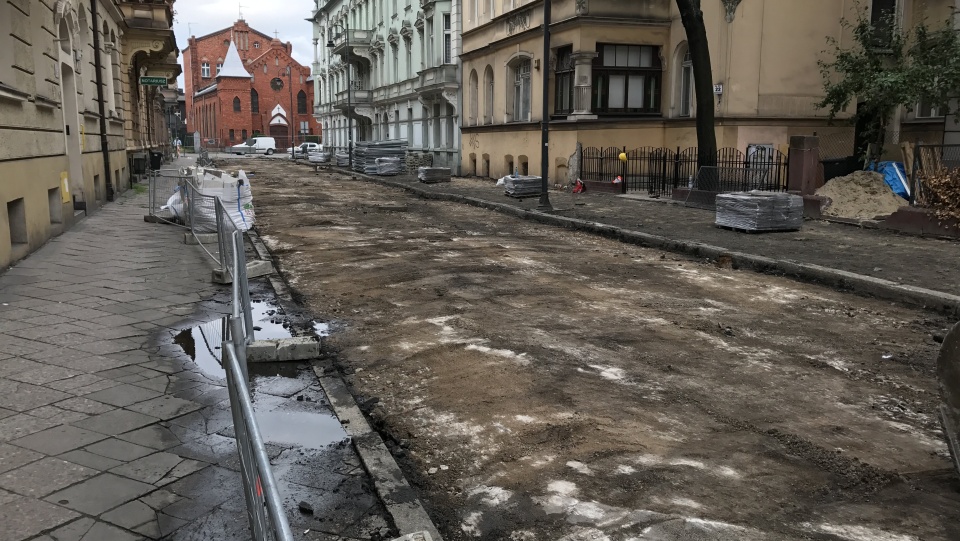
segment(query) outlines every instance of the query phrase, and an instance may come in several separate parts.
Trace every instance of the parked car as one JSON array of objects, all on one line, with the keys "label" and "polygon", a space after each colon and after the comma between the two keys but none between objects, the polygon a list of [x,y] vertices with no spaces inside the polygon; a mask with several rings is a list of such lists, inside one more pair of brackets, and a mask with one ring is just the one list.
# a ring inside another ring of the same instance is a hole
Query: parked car
[{"label": "parked car", "polygon": [[286,152],[289,156],[292,151],[295,158],[301,158],[305,157],[311,153],[320,152],[323,148],[321,144],[312,142],[305,142],[295,147],[286,149]]},{"label": "parked car", "polygon": [[243,143],[236,145],[230,147],[228,151],[234,154],[261,154],[272,155],[276,149],[276,142],[274,137],[257,136],[250,139]]}]

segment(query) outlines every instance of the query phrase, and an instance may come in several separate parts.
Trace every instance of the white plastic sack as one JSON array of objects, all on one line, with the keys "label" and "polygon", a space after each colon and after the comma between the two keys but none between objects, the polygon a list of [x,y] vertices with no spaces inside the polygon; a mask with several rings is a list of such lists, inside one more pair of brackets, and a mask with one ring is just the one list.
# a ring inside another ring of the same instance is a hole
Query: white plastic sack
[{"label": "white plastic sack", "polygon": [[166,211],[170,211],[175,218],[180,218],[184,215],[183,202],[179,188],[170,197],[165,205],[161,206],[160,210]]},{"label": "white plastic sack", "polygon": [[[239,170],[237,178],[220,171],[200,170],[198,176],[197,188],[202,196],[216,196],[220,198],[228,215],[240,231],[246,231],[252,228],[255,222],[255,215],[252,200],[252,192],[249,180],[243,170]],[[205,214],[211,212],[211,209],[198,207],[195,213]],[[196,216],[198,221],[211,219],[215,221],[215,216],[207,216]]]},{"label": "white plastic sack", "polygon": [[496,186],[504,186],[507,177],[502,177],[497,181]]}]

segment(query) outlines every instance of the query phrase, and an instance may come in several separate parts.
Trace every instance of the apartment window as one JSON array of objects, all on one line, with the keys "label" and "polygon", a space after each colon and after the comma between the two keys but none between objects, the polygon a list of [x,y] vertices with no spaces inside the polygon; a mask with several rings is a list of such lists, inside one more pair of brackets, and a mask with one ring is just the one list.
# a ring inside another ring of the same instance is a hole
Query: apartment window
[{"label": "apartment window", "polygon": [[242,129],[241,132],[241,139],[242,141],[246,141],[248,138],[248,132],[246,129]]},{"label": "apartment window", "polygon": [[300,90],[297,95],[297,114],[307,114],[306,94],[303,90]]},{"label": "apartment window", "polygon": [[472,126],[477,124],[477,120],[479,112],[479,84],[477,72],[472,69],[469,78],[469,84],[468,88],[469,94],[468,98],[469,102],[469,111],[468,124]]},{"label": "apartment window", "polygon": [[692,60],[688,49],[681,64],[680,83],[680,111],[679,113],[681,117],[692,117],[693,83],[694,82]]},{"label": "apartment window", "polygon": [[594,111],[600,113],[633,114],[659,114],[662,72],[658,48],[653,46],[598,44],[599,56],[594,60],[592,97]]},{"label": "apartment window", "polygon": [[484,124],[493,124],[494,89],[494,74],[491,66],[488,65],[485,70],[484,75]]},{"label": "apartment window", "polygon": [[412,49],[413,45],[411,40],[405,40],[406,52],[406,65],[408,70],[407,77],[411,79],[414,75],[413,71],[412,54]]},{"label": "apartment window", "polygon": [[229,138],[231,142],[235,141],[235,130],[233,129],[229,129]]},{"label": "apartment window", "polygon": [[513,116],[512,120],[516,122],[525,122],[530,120],[531,102],[531,60],[528,58],[522,58],[517,60],[511,65],[512,75],[512,92],[508,94],[512,99],[511,107],[507,110],[512,110]]},{"label": "apartment window", "polygon": [[425,24],[426,46],[425,62],[427,62],[427,67],[433,67],[433,58],[435,58],[433,17],[427,19]]},{"label": "apartment window", "polygon": [[[259,98],[257,90],[251,90],[251,113],[259,113]],[[246,140],[245,136],[243,140]]]},{"label": "apartment window", "polygon": [[451,18],[450,14],[443,14],[443,63],[448,64],[452,63],[452,43],[451,22]]},{"label": "apartment window", "polygon": [[933,104],[932,102],[925,100],[918,104],[915,110],[915,114],[916,118],[942,118],[944,114],[941,106]]},{"label": "apartment window", "polygon": [[558,114],[569,114],[573,112],[574,73],[575,68],[572,56],[573,46],[569,46],[558,49],[555,70],[555,112]]},{"label": "apartment window", "polygon": [[239,97],[235,97],[233,100],[233,111],[236,112],[241,112],[241,103]]},{"label": "apartment window", "polygon": [[222,70],[223,62],[222,64],[222,61],[216,64],[216,74],[219,76]]},{"label": "apartment window", "polygon": [[259,49],[260,47],[260,43],[259,41],[255,41],[253,45],[255,49]]},{"label": "apartment window", "polygon": [[10,241],[11,244],[24,244],[28,243],[28,238],[24,198],[19,198],[14,200],[7,202],[7,213]]},{"label": "apartment window", "polygon": [[408,146],[412,147],[414,143],[413,124],[413,109],[408,107],[407,112],[407,138]]},{"label": "apartment window", "polygon": [[872,0],[870,7],[870,22],[873,26],[874,32],[874,38],[878,47],[889,46],[890,41],[893,37],[893,29],[896,24],[897,4],[897,0]]},{"label": "apartment window", "polygon": [[301,121],[299,124],[299,133],[302,135],[306,135],[310,133],[309,125],[309,121]]},{"label": "apartment window", "polygon": [[[48,196],[49,218],[51,224],[58,224],[62,223],[63,207],[61,196],[61,187],[56,187],[54,188],[48,189]],[[117,182],[120,182],[118,171],[116,177]]]},{"label": "apartment window", "polygon": [[392,45],[393,63],[393,82],[397,82],[400,80],[399,73],[399,49],[398,45]]},{"label": "apartment window", "polygon": [[210,76],[210,66],[209,62],[202,62],[201,67],[201,77],[204,78],[209,78]]}]

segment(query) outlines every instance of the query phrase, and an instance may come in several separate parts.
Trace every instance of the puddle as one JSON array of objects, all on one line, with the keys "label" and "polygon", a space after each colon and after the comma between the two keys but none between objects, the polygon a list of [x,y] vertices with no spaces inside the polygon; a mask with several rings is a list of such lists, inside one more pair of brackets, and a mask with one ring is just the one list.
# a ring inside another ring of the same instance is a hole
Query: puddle
[{"label": "puddle", "polygon": [[319,449],[342,440],[347,437],[346,433],[338,420],[335,416],[318,412],[272,411],[255,413],[264,442],[283,444],[297,445],[309,448]]},{"label": "puddle", "polygon": [[325,337],[330,335],[330,324],[322,322],[314,322],[313,328],[316,333],[318,337]]},{"label": "puddle", "polygon": [[225,320],[219,319],[180,332],[174,337],[174,342],[181,347],[184,351],[205,375],[219,379],[225,379],[226,375],[220,361]]},{"label": "puddle", "polygon": [[252,301],[252,317],[254,328],[254,337],[258,340],[288,338],[292,336],[289,329],[290,323],[287,317],[279,306],[266,301]]}]

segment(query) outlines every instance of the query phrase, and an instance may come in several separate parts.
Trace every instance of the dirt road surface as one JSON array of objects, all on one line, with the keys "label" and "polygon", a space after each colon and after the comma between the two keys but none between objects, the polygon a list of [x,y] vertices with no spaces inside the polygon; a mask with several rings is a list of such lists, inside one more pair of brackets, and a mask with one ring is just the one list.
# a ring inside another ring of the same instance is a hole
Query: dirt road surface
[{"label": "dirt road surface", "polygon": [[960,539],[960,489],[939,431],[933,361],[938,345],[933,336],[944,333],[950,322],[936,315],[784,279],[721,268],[716,265],[527,222],[469,206],[420,200],[394,189],[277,160],[233,162],[252,171],[258,229],[309,310],[332,321],[335,329],[326,346],[391,446],[447,540],[573,541],[588,540],[754,540],[943,541]]}]

